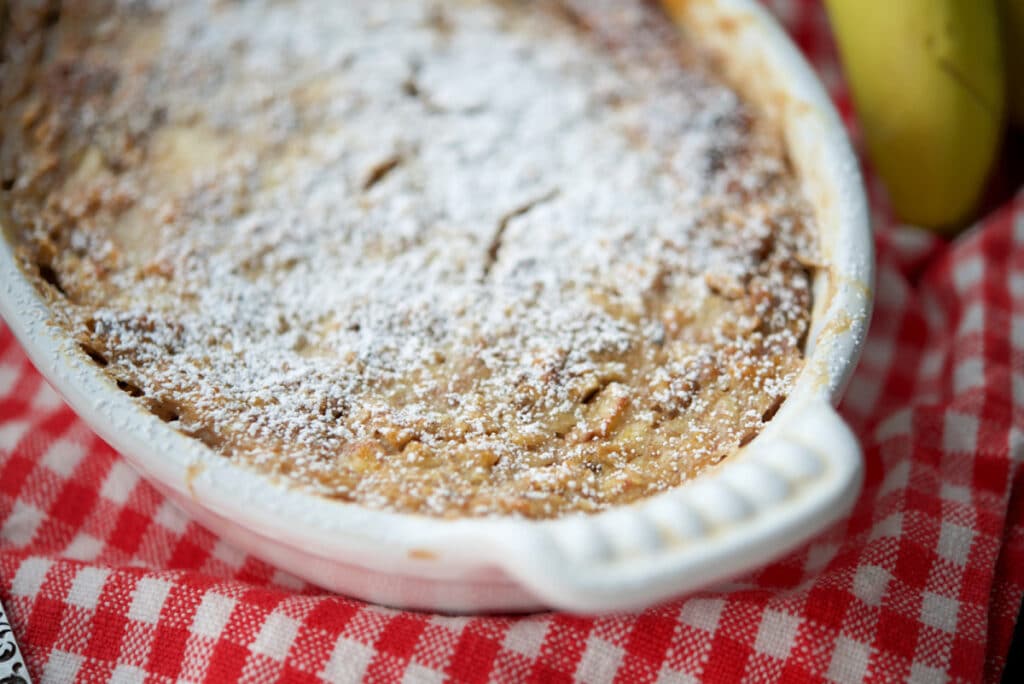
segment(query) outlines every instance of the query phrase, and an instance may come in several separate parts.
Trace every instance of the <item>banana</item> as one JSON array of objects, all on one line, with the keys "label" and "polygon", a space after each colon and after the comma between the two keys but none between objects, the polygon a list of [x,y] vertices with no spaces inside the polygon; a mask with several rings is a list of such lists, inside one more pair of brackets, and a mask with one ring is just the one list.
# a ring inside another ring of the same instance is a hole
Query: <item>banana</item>
[{"label": "banana", "polygon": [[1010,116],[1014,124],[1024,129],[1024,0],[1002,0],[1003,10],[1002,20],[1004,32],[1005,61],[1007,70],[1008,100]]},{"label": "banana", "polygon": [[825,0],[827,6],[871,160],[889,192],[893,207],[904,221],[946,232],[968,217],[978,201],[1001,142],[1006,97],[997,0]]}]

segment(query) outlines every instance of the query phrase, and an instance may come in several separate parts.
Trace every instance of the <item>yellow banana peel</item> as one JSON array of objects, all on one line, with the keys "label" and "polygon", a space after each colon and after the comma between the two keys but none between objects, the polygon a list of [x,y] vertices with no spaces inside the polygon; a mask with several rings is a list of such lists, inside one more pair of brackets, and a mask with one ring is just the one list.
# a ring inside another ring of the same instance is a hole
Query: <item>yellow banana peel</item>
[{"label": "yellow banana peel", "polygon": [[[827,6],[871,160],[888,190],[893,206],[902,219],[920,226],[945,232],[967,219],[979,200],[1001,141],[1005,110],[1006,90],[997,0],[826,0]],[[1020,8],[1024,2],[1009,0]]]}]

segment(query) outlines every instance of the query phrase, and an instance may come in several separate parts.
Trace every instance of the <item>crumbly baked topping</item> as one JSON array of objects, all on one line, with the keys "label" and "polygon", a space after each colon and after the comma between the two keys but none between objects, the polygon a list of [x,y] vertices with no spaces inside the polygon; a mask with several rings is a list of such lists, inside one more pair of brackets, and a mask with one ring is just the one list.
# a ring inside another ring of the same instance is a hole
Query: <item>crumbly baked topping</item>
[{"label": "crumbly baked topping", "polygon": [[351,2],[194,0],[64,1],[8,10],[4,68],[5,134],[0,151],[6,219],[14,226],[21,257],[63,325],[112,379],[165,421],[224,455],[330,496],[377,507],[442,516],[505,514],[542,517],[629,502],[679,484],[747,443],[776,411],[801,367],[811,301],[808,266],[815,258],[813,221],[796,185],[779,135],[722,83],[654,6],[641,0],[364,0]]}]

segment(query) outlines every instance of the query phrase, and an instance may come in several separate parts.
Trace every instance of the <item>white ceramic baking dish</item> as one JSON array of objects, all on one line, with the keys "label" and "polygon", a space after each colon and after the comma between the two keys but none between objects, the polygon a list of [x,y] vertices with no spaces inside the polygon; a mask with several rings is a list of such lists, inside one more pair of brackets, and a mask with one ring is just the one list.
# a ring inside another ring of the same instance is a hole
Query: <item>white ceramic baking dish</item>
[{"label": "white ceramic baking dish", "polygon": [[379,511],[324,499],[281,485],[216,455],[198,442],[175,431],[116,388],[49,319],[48,310],[15,263],[9,243],[0,239],[0,311],[38,368],[81,417],[153,483],[200,522],[245,551],[327,589],[388,605],[453,612],[532,610],[545,606],[585,613],[638,609],[745,572],[799,545],[844,514],[858,491],[863,466],[857,441],[833,409],[858,357],[870,315],[873,253],[865,199],[857,164],[838,116],[809,66],[774,20],[753,0],[665,0],[665,4],[686,32],[720,59],[724,75],[783,126],[793,163],[817,212],[822,250],[829,266],[816,275],[813,329],[808,338],[807,363],[795,389],[768,427],[738,454],[688,484],[643,501],[591,516],[575,515],[547,521],[498,518],[448,521]]}]

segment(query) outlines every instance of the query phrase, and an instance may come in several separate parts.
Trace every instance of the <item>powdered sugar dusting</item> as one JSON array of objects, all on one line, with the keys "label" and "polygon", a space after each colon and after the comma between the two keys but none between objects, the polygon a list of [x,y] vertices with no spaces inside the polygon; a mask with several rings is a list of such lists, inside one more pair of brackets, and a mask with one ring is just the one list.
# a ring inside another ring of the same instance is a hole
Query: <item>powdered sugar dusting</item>
[{"label": "powdered sugar dusting", "polygon": [[[440,515],[516,514],[546,516],[629,501],[677,484],[739,447],[770,418],[802,363],[800,347],[809,316],[810,221],[777,140],[727,87],[717,84],[658,12],[639,0],[440,2],[421,0],[150,3],[121,0],[119,11],[102,23],[104,40],[71,41],[48,69],[74,58],[83,70],[116,70],[118,79],[89,91],[73,108],[52,104],[80,143],[55,176],[26,174],[13,203],[24,227],[27,261],[52,269],[67,297],[53,295],[68,324],[113,377],[160,416],[224,454],[334,496],[375,506]],[[93,37],[97,24],[81,21],[81,33]]]}]

